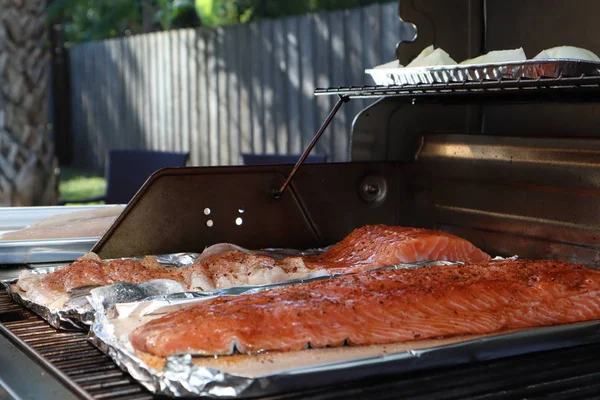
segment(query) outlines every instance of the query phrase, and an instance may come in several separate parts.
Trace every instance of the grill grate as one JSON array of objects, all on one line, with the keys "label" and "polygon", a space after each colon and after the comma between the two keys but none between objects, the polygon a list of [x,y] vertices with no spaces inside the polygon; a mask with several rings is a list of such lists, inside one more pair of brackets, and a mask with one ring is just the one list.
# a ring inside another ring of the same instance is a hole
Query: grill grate
[{"label": "grill grate", "polygon": [[6,292],[1,292],[0,297],[0,316],[9,313],[20,316],[17,321],[15,318],[3,319],[3,325],[40,355],[50,362],[94,399],[119,400],[151,400],[153,396],[113,363],[109,358],[87,341],[87,334],[82,332],[73,332],[57,331],[37,316],[13,302]]},{"label": "grill grate", "polygon": [[[598,398],[600,391],[600,361],[596,355],[600,353],[600,344],[589,345],[454,367],[393,376],[381,376],[355,382],[294,393],[271,396],[268,400],[288,400],[310,398],[320,400],[374,398],[385,399],[395,399],[399,397],[415,399],[443,398],[448,399],[483,399],[546,398],[550,395],[554,398]],[[146,400],[156,398],[115,365],[111,360],[88,342],[86,333],[56,331],[41,319],[13,302],[6,293],[0,291],[0,315],[9,312],[19,313],[21,319],[4,322],[4,326],[69,378],[72,384],[84,390],[92,399],[121,400]]]},{"label": "grill grate", "polygon": [[580,77],[541,78],[535,79],[515,79],[485,80],[465,82],[439,83],[410,85],[345,87],[317,88],[314,95],[336,95],[351,98],[406,97],[411,99],[427,97],[431,98],[462,97],[474,97],[490,98],[497,100],[499,96],[509,95],[510,102],[518,101],[523,99],[541,101],[587,101],[600,98],[600,77]]}]

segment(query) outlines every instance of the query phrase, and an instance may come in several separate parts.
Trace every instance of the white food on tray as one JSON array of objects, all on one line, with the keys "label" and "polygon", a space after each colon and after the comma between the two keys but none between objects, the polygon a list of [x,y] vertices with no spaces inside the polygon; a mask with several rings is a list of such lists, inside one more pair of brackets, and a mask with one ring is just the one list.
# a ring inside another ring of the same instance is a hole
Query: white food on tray
[{"label": "white food on tray", "polygon": [[402,68],[405,67],[401,64],[400,64],[399,60],[393,60],[393,61],[374,67],[374,69],[383,69],[398,68]]},{"label": "white food on tray", "polygon": [[407,68],[416,67],[428,67],[432,66],[453,65],[457,65],[456,61],[451,58],[449,54],[440,48],[434,49],[434,45],[430,45],[432,46],[427,47],[411,62],[406,66]]},{"label": "white food on tray", "polygon": [[461,62],[460,65],[492,64],[510,62],[525,61],[527,57],[522,47],[517,49],[507,50],[497,50],[491,51],[483,55],[470,59]]},{"label": "white food on tray", "polygon": [[124,209],[124,206],[118,205],[74,212],[66,214],[57,215],[43,219],[27,226],[25,228],[0,235],[0,240],[28,240],[49,239],[72,238],[101,237],[108,229]]},{"label": "white food on tray", "polygon": [[543,59],[571,59],[589,61],[596,62],[600,62],[600,58],[594,53],[589,50],[577,47],[571,46],[559,46],[543,50],[532,59],[540,60]]}]

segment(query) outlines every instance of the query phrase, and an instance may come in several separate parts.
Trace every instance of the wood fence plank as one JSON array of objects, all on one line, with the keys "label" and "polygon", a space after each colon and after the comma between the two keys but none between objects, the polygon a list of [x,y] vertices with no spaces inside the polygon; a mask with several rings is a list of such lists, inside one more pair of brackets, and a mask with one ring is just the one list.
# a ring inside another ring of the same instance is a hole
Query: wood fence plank
[{"label": "wood fence plank", "polygon": [[261,57],[263,61],[262,70],[262,109],[261,114],[263,118],[262,124],[263,129],[262,154],[275,154],[276,150],[275,146],[276,124],[273,113],[273,109],[275,104],[274,77],[275,72],[273,34],[273,21],[267,20],[260,23],[260,43]]},{"label": "wood fence plank", "polygon": [[218,64],[217,39],[217,32],[212,32],[207,38],[207,52],[206,56],[207,64],[207,74],[208,90],[206,100],[209,107],[209,137],[210,159],[209,165],[218,165],[219,161],[219,149],[218,144],[219,126],[218,95],[219,97],[218,86]]},{"label": "wood fence plank", "polygon": [[[311,18],[314,18],[313,25],[313,41],[314,45],[313,50],[313,58],[316,62],[314,64],[315,83],[317,87],[325,88],[331,86],[331,72],[329,60],[331,50],[329,18],[329,14],[316,14]],[[315,108],[315,126],[320,127],[331,109],[334,101],[331,96],[320,96],[315,98],[314,104]],[[331,150],[328,145],[330,141],[331,130],[329,129],[324,132],[313,153],[327,153],[331,158]]]},{"label": "wood fence plank", "polygon": [[316,110],[315,104],[316,100],[313,93],[316,86],[314,69],[316,63],[313,57],[313,40],[314,18],[304,16],[299,20],[299,56],[301,89],[299,95],[301,96],[299,116],[300,128],[299,136],[301,140],[300,145],[302,150],[304,150],[317,129],[316,118],[315,114]]},{"label": "wood fence plank", "polygon": [[221,161],[225,165],[230,165],[237,164],[239,149],[239,138],[238,123],[239,119],[238,106],[239,101],[237,73],[237,56],[239,43],[237,40],[237,32],[238,26],[232,26],[231,29],[224,30],[222,39],[223,47],[222,52],[223,56],[222,71],[226,84],[224,88],[224,102],[222,102],[225,120],[225,126],[221,133],[226,135],[225,143],[226,151],[225,158]]},{"label": "wood fence plank", "polygon": [[237,32],[238,47],[238,61],[237,70],[238,76],[239,100],[237,101],[239,117],[238,129],[239,131],[239,142],[240,146],[237,164],[243,164],[240,157],[242,153],[250,153],[253,151],[252,146],[252,84],[252,77],[253,53],[251,47],[251,36],[252,34],[250,25],[246,24],[239,27]]},{"label": "wood fence plank", "polygon": [[188,50],[188,61],[189,65],[187,78],[189,102],[188,134],[187,149],[190,152],[189,165],[200,165],[200,150],[198,140],[200,135],[199,124],[198,84],[198,65],[200,60],[197,43],[198,38],[197,30],[189,30],[187,33],[186,45]]},{"label": "wood fence plank", "polygon": [[265,150],[264,139],[265,135],[264,128],[264,98],[263,67],[266,61],[262,50],[264,46],[261,40],[263,36],[261,25],[255,22],[249,25],[251,38],[250,53],[253,55],[251,69],[251,98],[249,111],[252,118],[252,136],[251,153],[259,154],[263,154]]},{"label": "wood fence plank", "polygon": [[197,36],[198,60],[199,58],[198,69],[198,98],[199,130],[200,140],[198,141],[200,148],[200,159],[198,165],[206,166],[211,164],[211,146],[210,135],[211,131],[210,100],[209,71],[208,67],[209,63],[208,58],[208,34],[205,32]]},{"label": "wood fence plank", "polygon": [[286,92],[286,104],[287,130],[287,144],[286,153],[297,154],[301,153],[301,138],[302,134],[300,124],[300,106],[303,94],[302,91],[301,72],[299,38],[299,17],[292,17],[285,20],[286,32],[286,42],[284,50],[287,50],[286,59],[285,80],[287,89]]}]

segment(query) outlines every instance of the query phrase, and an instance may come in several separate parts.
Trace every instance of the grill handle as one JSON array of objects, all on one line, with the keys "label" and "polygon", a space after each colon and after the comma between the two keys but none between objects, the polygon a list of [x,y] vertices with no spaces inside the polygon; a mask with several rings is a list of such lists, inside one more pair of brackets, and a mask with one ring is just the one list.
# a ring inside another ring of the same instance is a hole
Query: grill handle
[{"label": "grill handle", "polygon": [[275,192],[274,197],[278,200],[289,184],[299,168],[304,162],[322,135],[330,124],[342,105],[344,103],[349,101],[350,97],[346,95],[339,95],[338,100],[329,114],[307,147],[303,152],[290,173],[279,190]]}]

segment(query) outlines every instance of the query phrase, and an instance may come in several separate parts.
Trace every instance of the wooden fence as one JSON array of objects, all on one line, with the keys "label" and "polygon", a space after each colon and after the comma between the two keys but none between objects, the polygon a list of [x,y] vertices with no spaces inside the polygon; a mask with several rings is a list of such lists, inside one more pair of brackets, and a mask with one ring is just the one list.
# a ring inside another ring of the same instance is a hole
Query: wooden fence
[{"label": "wooden fence", "polygon": [[[313,96],[313,88],[337,85],[358,85],[371,82],[363,70],[393,59],[395,45],[402,33],[397,17],[397,1],[356,9],[271,20],[210,30],[179,30],[90,43],[70,49],[72,104],[72,130],[74,138],[74,166],[99,170],[103,168],[106,151],[110,148],[130,148],[189,151],[192,165],[232,165],[241,163],[241,153],[272,154],[295,154],[301,152],[332,107],[335,98]],[[344,161],[348,159],[351,123],[354,117],[367,103],[353,100],[343,106],[330,128],[317,145],[316,153],[326,153],[330,161]]]}]

